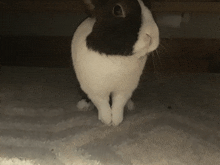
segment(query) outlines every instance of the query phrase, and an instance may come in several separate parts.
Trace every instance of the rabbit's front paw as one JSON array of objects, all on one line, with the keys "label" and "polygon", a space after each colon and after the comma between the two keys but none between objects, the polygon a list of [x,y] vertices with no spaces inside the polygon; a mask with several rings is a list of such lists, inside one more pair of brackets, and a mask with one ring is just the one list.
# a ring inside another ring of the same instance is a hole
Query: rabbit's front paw
[{"label": "rabbit's front paw", "polygon": [[122,117],[120,116],[116,116],[112,118],[112,126],[118,126],[123,120],[123,115]]},{"label": "rabbit's front paw", "polygon": [[110,126],[111,124],[111,119],[112,121],[111,116],[111,111],[102,112],[100,111],[99,110],[98,119],[105,124]]},{"label": "rabbit's front paw", "polygon": [[123,110],[119,111],[114,111],[113,109],[112,118],[112,125],[114,126],[118,126],[123,120]]}]

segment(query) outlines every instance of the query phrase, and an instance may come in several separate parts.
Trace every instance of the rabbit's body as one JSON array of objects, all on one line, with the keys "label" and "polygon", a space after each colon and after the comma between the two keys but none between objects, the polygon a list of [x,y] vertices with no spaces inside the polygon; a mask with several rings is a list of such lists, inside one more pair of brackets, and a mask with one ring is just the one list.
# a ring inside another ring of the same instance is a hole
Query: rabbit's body
[{"label": "rabbit's body", "polygon": [[[133,92],[137,87],[141,75],[147,59],[147,53],[155,49],[158,46],[159,38],[157,42],[152,40],[154,37],[158,38],[158,30],[156,25],[149,11],[145,6],[144,8],[142,1],[137,0],[141,7],[142,13],[147,12],[148,17],[142,17],[142,21],[139,33],[137,35],[138,38],[134,45],[132,49],[132,56],[128,53],[123,54],[119,54],[109,53],[110,48],[107,55],[105,52],[105,48],[100,48],[95,45],[93,50],[93,43],[91,43],[92,47],[88,46],[88,36],[93,32],[96,21],[96,18],[88,18],[79,26],[74,35],[72,42],[72,56],[74,68],[79,82],[82,90],[87,94],[97,108],[98,109],[99,119],[104,123],[108,125],[116,125],[120,124],[123,119],[123,113],[124,107],[127,102],[131,97]],[[109,98],[110,94],[112,97],[112,107],[109,103]],[[152,26],[157,28],[153,29],[144,24],[149,23]],[[149,32],[154,33],[155,30],[155,36],[153,34],[149,39]],[[146,29],[148,29],[146,36]],[[154,46],[150,47],[150,44]]]},{"label": "rabbit's body", "polygon": [[[76,34],[74,38],[77,38],[76,43],[74,39],[73,42],[73,55],[74,67],[77,74],[77,77],[81,85],[81,88],[87,93],[94,93],[102,95],[108,92],[108,95],[113,92],[122,91],[129,91],[133,92],[133,90],[137,87],[139,79],[146,61],[147,56],[140,58],[135,57],[137,56],[122,56],[118,55],[110,56],[104,55],[106,54],[101,55],[97,52],[92,51],[87,48],[85,40],[80,40],[79,37],[85,38],[92,30],[92,28],[87,28],[94,24],[94,19],[89,18],[81,24],[78,32],[79,36]],[[76,55],[75,52],[79,52]]]}]

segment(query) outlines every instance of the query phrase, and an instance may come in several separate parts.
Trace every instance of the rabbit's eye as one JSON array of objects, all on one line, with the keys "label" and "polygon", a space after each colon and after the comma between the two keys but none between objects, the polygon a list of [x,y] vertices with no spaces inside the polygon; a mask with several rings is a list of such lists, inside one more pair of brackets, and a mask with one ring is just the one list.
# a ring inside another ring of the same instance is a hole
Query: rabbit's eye
[{"label": "rabbit's eye", "polygon": [[116,7],[115,5],[112,11],[113,15],[117,17],[125,17],[125,14],[123,10],[122,6],[117,4]]}]

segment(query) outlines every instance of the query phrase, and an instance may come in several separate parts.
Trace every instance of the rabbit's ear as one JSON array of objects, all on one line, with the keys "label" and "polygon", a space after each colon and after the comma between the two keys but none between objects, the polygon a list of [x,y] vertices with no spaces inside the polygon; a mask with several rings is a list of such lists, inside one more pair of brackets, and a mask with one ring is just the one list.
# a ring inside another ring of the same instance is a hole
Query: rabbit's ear
[{"label": "rabbit's ear", "polygon": [[93,3],[92,4],[92,0],[83,0],[83,1],[87,6],[88,10],[90,11],[94,10],[95,7]]},{"label": "rabbit's ear", "polygon": [[120,4],[116,4],[113,8],[112,10],[112,14],[116,17],[121,17],[125,18],[126,16],[125,10],[123,8]]}]

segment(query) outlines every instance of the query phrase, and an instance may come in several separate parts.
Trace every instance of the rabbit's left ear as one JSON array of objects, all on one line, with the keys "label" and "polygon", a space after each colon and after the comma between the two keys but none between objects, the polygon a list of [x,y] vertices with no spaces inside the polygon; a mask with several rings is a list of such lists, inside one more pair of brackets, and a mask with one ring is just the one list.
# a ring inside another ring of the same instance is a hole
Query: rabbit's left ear
[{"label": "rabbit's left ear", "polygon": [[126,17],[126,13],[122,5],[118,4],[117,4],[113,7],[112,12],[112,14],[116,17],[120,17],[125,18]]}]

